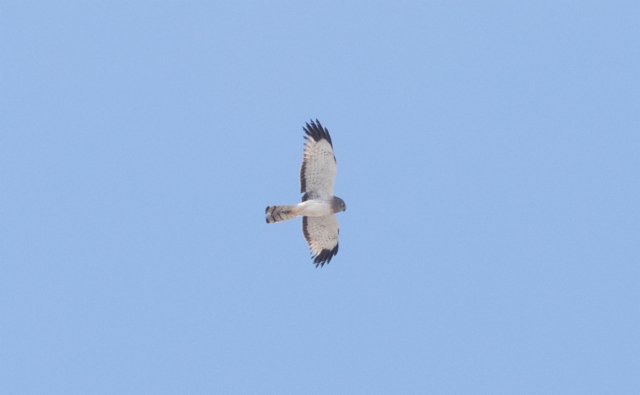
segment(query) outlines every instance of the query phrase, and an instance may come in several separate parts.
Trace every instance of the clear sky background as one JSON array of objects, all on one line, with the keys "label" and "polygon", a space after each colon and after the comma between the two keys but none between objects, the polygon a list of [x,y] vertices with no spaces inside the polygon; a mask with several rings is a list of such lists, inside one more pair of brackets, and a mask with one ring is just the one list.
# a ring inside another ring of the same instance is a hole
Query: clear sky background
[{"label": "clear sky background", "polygon": [[[309,3],[294,2],[124,2],[2,3],[0,12],[0,392],[10,394],[429,394],[638,394],[640,388],[640,2],[368,2],[337,2]],[[338,165],[336,192],[349,206],[340,216],[340,252],[325,268],[314,268],[298,220],[268,226],[263,218],[266,205],[298,203],[304,122],[318,118],[332,134]]]}]

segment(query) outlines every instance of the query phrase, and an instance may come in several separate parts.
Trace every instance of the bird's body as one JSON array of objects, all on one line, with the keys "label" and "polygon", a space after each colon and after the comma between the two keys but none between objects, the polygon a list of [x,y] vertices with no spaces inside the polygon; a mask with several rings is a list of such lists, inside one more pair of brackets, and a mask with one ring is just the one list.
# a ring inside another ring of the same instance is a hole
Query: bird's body
[{"label": "bird's body", "polygon": [[295,207],[297,207],[298,215],[312,217],[320,217],[333,214],[335,213],[332,206],[331,201],[327,200],[314,199],[312,200],[308,200],[300,203]]},{"label": "bird's body", "polygon": [[301,191],[303,193],[302,202],[296,205],[268,206],[265,211],[267,223],[273,223],[292,219],[299,216],[303,216],[303,234],[308,243],[317,267],[330,262],[331,258],[337,254],[339,226],[334,213],[346,211],[346,205],[343,200],[333,195],[334,180],[337,168],[330,135],[327,130],[316,120],[316,122],[307,123],[304,129],[307,135],[300,175]]},{"label": "bird's body", "polygon": [[[344,203],[341,198],[333,197],[330,199],[313,199],[304,201],[295,205],[268,206],[266,210],[267,218],[267,223],[271,223],[278,222],[294,218],[298,216],[315,217],[320,217],[334,214],[339,211],[340,206],[340,202]],[[334,204],[334,199],[337,200]]]}]

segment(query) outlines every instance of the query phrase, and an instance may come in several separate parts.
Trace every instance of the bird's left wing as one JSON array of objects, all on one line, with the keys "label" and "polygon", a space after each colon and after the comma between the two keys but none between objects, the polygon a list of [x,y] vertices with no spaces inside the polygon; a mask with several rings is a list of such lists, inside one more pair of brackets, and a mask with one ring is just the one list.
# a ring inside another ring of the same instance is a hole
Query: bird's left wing
[{"label": "bird's left wing", "polygon": [[316,267],[329,263],[333,256],[337,255],[338,249],[338,243],[339,225],[335,215],[329,215],[320,217],[303,217],[303,232],[304,236],[307,241],[312,254]]}]

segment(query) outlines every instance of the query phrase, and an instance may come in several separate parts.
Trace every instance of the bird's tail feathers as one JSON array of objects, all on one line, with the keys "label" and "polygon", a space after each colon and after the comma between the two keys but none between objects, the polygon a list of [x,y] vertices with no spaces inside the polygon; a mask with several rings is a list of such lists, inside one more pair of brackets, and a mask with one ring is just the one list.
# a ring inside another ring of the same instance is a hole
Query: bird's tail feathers
[{"label": "bird's tail feathers", "polygon": [[266,223],[272,223],[279,222],[295,218],[299,215],[297,211],[297,205],[280,205],[278,206],[268,206],[265,211],[266,215]]}]

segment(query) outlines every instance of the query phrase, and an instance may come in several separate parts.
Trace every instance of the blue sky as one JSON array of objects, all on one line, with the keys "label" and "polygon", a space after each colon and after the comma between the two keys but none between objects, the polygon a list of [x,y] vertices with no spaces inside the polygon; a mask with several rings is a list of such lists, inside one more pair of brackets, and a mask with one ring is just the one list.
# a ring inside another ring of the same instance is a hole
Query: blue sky
[{"label": "blue sky", "polygon": [[[247,394],[252,393],[307,394],[628,394],[640,392],[640,72],[638,2],[489,2],[272,3],[242,2],[3,3],[0,7],[0,254],[0,381],[7,394]],[[298,202],[303,123],[317,118],[331,131],[338,164],[336,194],[345,200],[349,209],[340,215],[340,252],[327,267],[313,267],[298,220],[265,225],[264,206]]]}]

